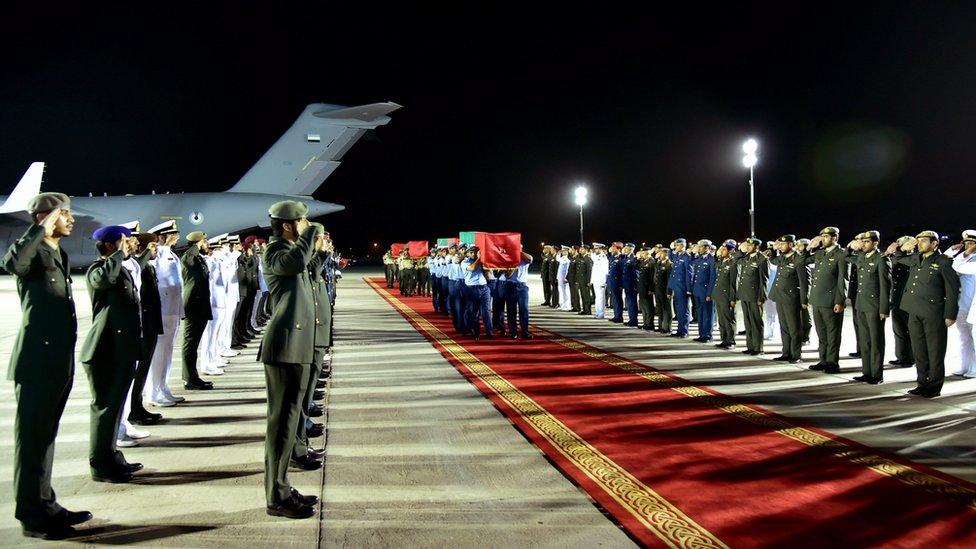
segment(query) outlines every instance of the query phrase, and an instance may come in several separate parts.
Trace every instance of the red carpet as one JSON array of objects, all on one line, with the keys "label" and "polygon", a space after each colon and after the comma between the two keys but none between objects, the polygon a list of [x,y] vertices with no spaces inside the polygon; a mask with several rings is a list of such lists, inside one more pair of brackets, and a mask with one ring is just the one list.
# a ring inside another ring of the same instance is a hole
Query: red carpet
[{"label": "red carpet", "polygon": [[535,327],[532,341],[499,340],[474,342],[469,338],[456,338],[448,316],[434,312],[429,297],[403,298],[387,290],[380,277],[366,281],[438,349],[571,479],[590,495],[639,543],[649,546],[698,547],[976,547],[976,485],[853,442],[613,354]]}]

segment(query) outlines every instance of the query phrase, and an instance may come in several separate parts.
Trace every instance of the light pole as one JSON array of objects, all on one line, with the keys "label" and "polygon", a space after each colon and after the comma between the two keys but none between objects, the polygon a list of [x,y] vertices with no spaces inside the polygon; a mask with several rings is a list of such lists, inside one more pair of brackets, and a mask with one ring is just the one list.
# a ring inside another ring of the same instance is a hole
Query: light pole
[{"label": "light pole", "polygon": [[583,208],[587,200],[587,189],[583,186],[578,186],[575,190],[575,203],[580,207],[580,244],[584,245],[583,228]]},{"label": "light pole", "polygon": [[742,144],[742,148],[745,155],[742,160],[744,166],[749,169],[750,209],[749,207],[750,230],[750,235],[754,238],[756,234],[755,227],[754,181],[754,167],[758,161],[757,153],[758,149],[758,143],[754,138],[750,138]]}]

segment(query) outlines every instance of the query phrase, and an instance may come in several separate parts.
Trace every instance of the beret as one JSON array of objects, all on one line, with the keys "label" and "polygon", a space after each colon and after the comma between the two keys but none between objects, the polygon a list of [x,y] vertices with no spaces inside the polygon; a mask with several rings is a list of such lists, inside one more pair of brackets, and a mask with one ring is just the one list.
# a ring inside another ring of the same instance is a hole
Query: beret
[{"label": "beret", "polygon": [[257,237],[255,235],[251,235],[245,238],[243,243],[245,247],[250,247],[257,241]]},{"label": "beret", "polygon": [[810,243],[810,239],[806,238],[799,238],[801,239],[797,239],[796,243],[798,244],[805,245],[809,245]]},{"label": "beret", "polygon": [[687,240],[684,238],[678,238],[673,242],[676,244],[687,244]]},{"label": "beret", "polygon": [[158,238],[157,235],[148,232],[138,233],[137,238],[140,245],[144,247],[149,244],[157,242]]},{"label": "beret", "polygon": [[747,242],[757,246],[762,244],[762,240],[756,237],[750,237],[744,240]]},{"label": "beret", "polygon": [[302,202],[291,200],[285,200],[273,204],[269,209],[269,217],[274,219],[291,220],[299,219],[306,216],[308,212],[308,206]]},{"label": "beret", "polygon": [[939,236],[937,232],[929,230],[925,230],[927,231],[923,231],[916,236],[916,238],[927,238],[935,240],[939,240]]},{"label": "beret", "polygon": [[880,235],[879,231],[873,230],[869,230],[871,231],[866,231],[860,234],[859,237],[862,240],[870,240],[876,242],[880,242]]},{"label": "beret", "polygon": [[836,227],[826,227],[821,230],[819,234],[821,235],[825,235],[838,236],[839,234],[839,229]]},{"label": "beret", "polygon": [[899,246],[900,246],[904,245],[909,242],[913,238],[910,236],[907,235],[899,237],[896,241]]},{"label": "beret", "polygon": [[732,242],[728,241],[726,241],[721,245],[725,248],[731,251],[731,250],[735,250],[737,248],[737,244],[733,241]]},{"label": "beret", "polygon": [[311,222],[310,225],[315,231],[316,236],[317,235],[323,235],[324,233],[324,226],[320,223],[315,222]]},{"label": "beret", "polygon": [[30,199],[27,204],[27,213],[34,214],[40,212],[47,212],[57,208],[66,208],[70,207],[70,199],[66,194],[55,192],[43,192]]},{"label": "beret", "polygon": [[778,238],[777,241],[780,242],[795,243],[796,241],[796,236],[792,234],[787,234]]},{"label": "beret", "polygon": [[612,241],[612,246],[619,247],[623,247],[623,243],[618,241],[614,241],[613,243]]},{"label": "beret", "polygon": [[192,243],[193,242],[197,242],[206,239],[207,235],[203,232],[199,231],[193,231],[186,236],[187,241]]},{"label": "beret", "polygon": [[147,230],[146,232],[157,234],[170,234],[178,232],[175,220],[167,220]]},{"label": "beret", "polygon": [[701,246],[711,246],[713,245],[712,241],[711,241],[707,239],[701,239],[703,240],[699,240],[697,244]]},{"label": "beret", "polygon": [[967,230],[963,231],[962,236],[963,241],[976,241],[976,230]]},{"label": "beret", "polygon": [[95,241],[106,242],[116,242],[123,236],[131,236],[131,231],[126,227],[118,225],[111,225],[107,226],[101,227],[93,232],[92,237]]}]

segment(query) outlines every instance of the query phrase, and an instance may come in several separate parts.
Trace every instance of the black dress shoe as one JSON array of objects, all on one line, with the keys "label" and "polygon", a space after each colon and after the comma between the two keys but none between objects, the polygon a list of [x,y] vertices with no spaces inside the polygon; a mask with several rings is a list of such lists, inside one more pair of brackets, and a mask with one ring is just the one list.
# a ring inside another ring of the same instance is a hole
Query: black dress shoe
[{"label": "black dress shoe", "polygon": [[791,360],[791,358],[785,355],[781,355],[771,359],[774,361],[787,361]]},{"label": "black dress shoe", "polygon": [[324,434],[324,428],[322,424],[317,424],[313,424],[313,427],[306,429],[306,433],[309,438],[318,438]]},{"label": "black dress shoe", "polygon": [[296,499],[300,503],[307,506],[313,506],[317,504],[319,500],[317,496],[311,495],[303,495],[292,487],[291,492],[292,498]]},{"label": "black dress shoe", "polygon": [[623,320],[611,319],[610,322],[615,323],[623,323]]},{"label": "black dress shoe", "polygon": [[726,343],[722,342],[722,343],[715,344],[714,347],[722,349],[725,349],[729,347],[730,346]]},{"label": "black dress shoe", "polygon": [[798,358],[792,358],[788,360],[788,363],[793,364],[797,364],[802,363],[802,359]]},{"label": "black dress shoe", "polygon": [[34,527],[30,527],[24,526],[22,532],[24,537],[28,537],[49,540],[63,540],[75,536],[78,532],[69,525],[59,523],[54,520],[46,524]]},{"label": "black dress shoe", "polygon": [[315,400],[319,400],[323,399],[325,395],[325,391],[316,389],[313,394],[313,399]]},{"label": "black dress shoe", "polygon": [[753,350],[755,351],[751,351],[748,353],[752,356],[757,356],[764,355],[764,351],[758,350]]},{"label": "black dress shoe", "polygon": [[266,510],[267,514],[271,516],[278,516],[295,519],[309,518],[315,515],[315,509],[308,505],[306,505],[294,498],[289,499],[276,505],[268,506]]},{"label": "black dress shoe", "polygon": [[740,331],[736,334],[739,335],[746,335],[746,331]]},{"label": "black dress shoe", "polygon": [[534,336],[531,334],[529,333],[525,333],[519,336],[519,338],[523,340],[527,340],[534,339]]},{"label": "black dress shoe", "polygon": [[849,353],[849,355],[848,356],[852,358],[861,358],[861,356],[862,356],[860,352],[855,352],[853,353]]},{"label": "black dress shoe", "polygon": [[132,481],[132,473],[124,469],[113,469],[115,470],[99,471],[92,471],[92,480],[96,482],[113,483],[126,483]]},{"label": "black dress shoe", "polygon": [[231,347],[230,348],[234,350],[243,350],[245,347],[246,346],[242,343],[236,343],[238,344],[231,345]]},{"label": "black dress shoe", "polygon": [[144,467],[142,463],[130,463],[126,462],[121,466],[122,470],[127,471],[131,474],[139,471],[143,469]]},{"label": "black dress shoe", "polygon": [[927,391],[929,392],[923,392],[918,395],[928,399],[934,398],[940,396],[940,392]]},{"label": "black dress shoe", "polygon": [[822,362],[817,363],[809,366],[808,369],[816,371],[821,371],[825,369],[826,368],[826,364]]},{"label": "black dress shoe", "polygon": [[862,375],[861,376],[857,376],[853,377],[853,381],[859,382],[863,382],[867,383],[868,382],[872,379],[870,376]]},{"label": "black dress shoe", "polygon": [[753,351],[749,349],[747,349],[740,352],[743,354],[750,355]]},{"label": "black dress shoe", "polygon": [[883,378],[871,378],[867,380],[867,384],[875,385],[883,383]]},{"label": "black dress shoe", "polygon": [[135,414],[130,414],[129,421],[138,425],[155,425],[163,418],[162,414],[147,412],[149,411],[145,411]]},{"label": "black dress shoe", "polygon": [[914,395],[920,395],[924,393],[924,391],[921,387],[917,387],[913,389],[906,392],[909,394]]},{"label": "black dress shoe", "polygon": [[204,381],[199,382],[185,382],[183,387],[187,390],[212,390],[214,385],[210,382]]},{"label": "black dress shoe", "polygon": [[899,367],[903,368],[907,368],[914,367],[916,363],[912,362],[902,362]]},{"label": "black dress shoe", "polygon": [[296,467],[303,470],[317,470],[322,468],[322,461],[311,459],[306,456],[303,456],[298,458],[292,458],[289,464],[293,467]]},{"label": "black dress shoe", "polygon": [[318,406],[311,406],[306,414],[310,417],[321,417],[323,414],[323,408]]},{"label": "black dress shoe", "polygon": [[73,512],[63,508],[59,513],[53,516],[51,520],[67,526],[72,526],[86,522],[92,519],[93,517],[92,513],[88,511],[83,511]]},{"label": "black dress shoe", "polygon": [[325,455],[325,450],[319,450],[312,448],[308,448],[307,451],[306,456],[310,459],[318,460],[322,460]]},{"label": "black dress shoe", "polygon": [[319,389],[323,389],[327,386],[327,382],[324,380],[319,379],[316,383],[316,388]]},{"label": "black dress shoe", "polygon": [[824,373],[831,374],[836,374],[841,372],[839,365],[831,363],[827,363],[823,369]]},{"label": "black dress shoe", "polygon": [[899,359],[895,359],[888,362],[891,365],[899,366],[903,364],[903,362]]}]

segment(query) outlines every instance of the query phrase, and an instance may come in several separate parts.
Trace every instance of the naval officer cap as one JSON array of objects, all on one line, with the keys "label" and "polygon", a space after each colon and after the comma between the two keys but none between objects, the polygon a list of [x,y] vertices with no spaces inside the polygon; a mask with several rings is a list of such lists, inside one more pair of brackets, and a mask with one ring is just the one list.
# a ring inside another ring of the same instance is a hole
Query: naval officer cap
[{"label": "naval officer cap", "polygon": [[95,241],[104,242],[116,242],[124,236],[126,237],[131,236],[131,231],[126,227],[119,225],[111,225],[109,226],[100,227],[93,232],[92,237]]},{"label": "naval officer cap", "polygon": [[51,192],[41,192],[28,201],[26,209],[28,213],[32,215],[38,213],[48,212],[57,208],[70,208],[70,199],[65,193]]},{"label": "naval officer cap", "polygon": [[140,222],[137,220],[121,224],[121,226],[125,227],[130,230],[130,234],[139,234],[141,231]]},{"label": "naval officer cap", "polygon": [[593,242],[592,245],[593,248],[606,248],[606,245],[602,243],[598,242]]},{"label": "naval officer cap", "polygon": [[229,235],[228,237],[228,241],[232,243],[239,243],[240,239],[239,235],[234,234],[236,235]]},{"label": "naval officer cap", "polygon": [[919,233],[915,238],[926,238],[938,241],[940,238],[938,233],[934,231],[930,230],[926,230]]},{"label": "naval officer cap", "polygon": [[292,200],[285,200],[273,204],[269,209],[269,217],[273,219],[278,219],[290,221],[300,219],[308,215],[308,209],[307,205],[301,202]]},{"label": "naval officer cap", "polygon": [[642,251],[653,251],[655,248],[653,246],[645,245],[643,246],[642,247]]},{"label": "naval officer cap", "polygon": [[186,241],[193,243],[205,240],[207,236],[205,232],[199,231],[194,231],[189,233],[186,237]]},{"label": "naval officer cap", "polygon": [[869,240],[875,242],[880,242],[880,232],[876,230],[870,230],[864,232],[859,235],[860,240]]},{"label": "naval officer cap", "polygon": [[636,248],[635,244],[631,242],[626,242],[628,243],[625,243],[624,247]]},{"label": "naval officer cap", "polygon": [[800,245],[804,245],[805,246],[810,244],[810,239],[806,238],[799,238],[801,239],[797,239],[796,243]]},{"label": "naval officer cap", "polygon": [[969,241],[970,242],[976,242],[976,230],[965,230],[962,234],[962,241],[965,242]]},{"label": "naval officer cap", "polygon": [[796,236],[792,234],[787,234],[782,236],[777,239],[777,242],[781,242],[794,243],[796,242]]},{"label": "naval officer cap", "polygon": [[702,246],[712,246],[713,244],[711,240],[707,239],[702,239],[697,242],[697,245]]},{"label": "naval officer cap", "polygon": [[836,227],[829,226],[822,229],[819,234],[822,235],[839,236],[839,229]]},{"label": "naval officer cap", "polygon": [[175,220],[167,220],[149,229],[145,232],[151,233],[159,235],[173,234],[178,232]]}]

